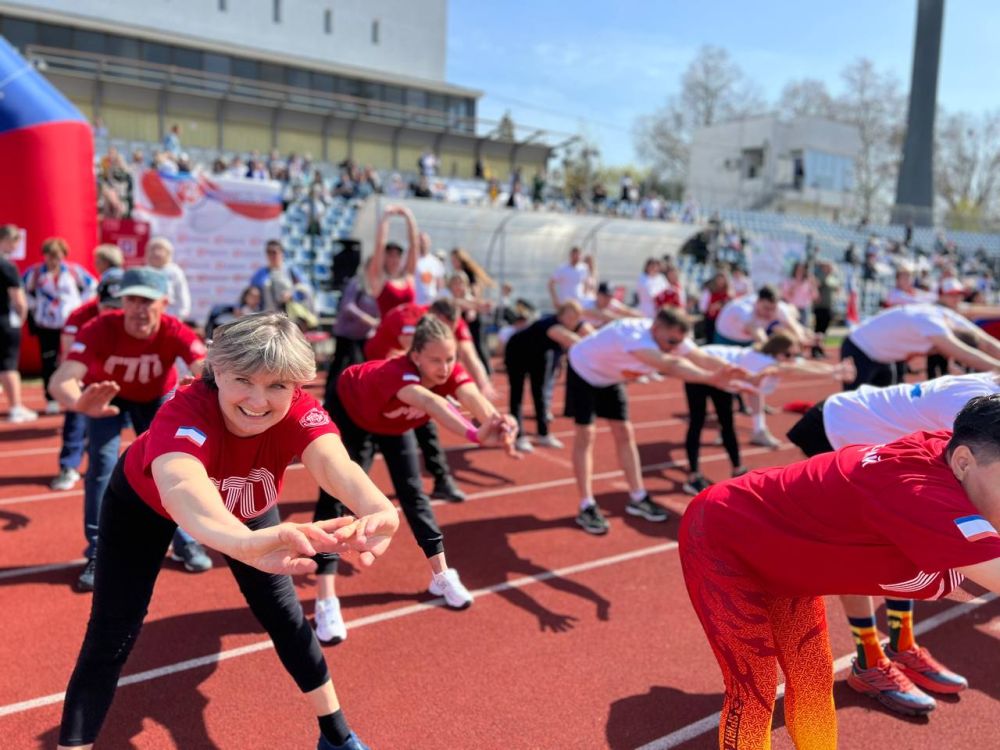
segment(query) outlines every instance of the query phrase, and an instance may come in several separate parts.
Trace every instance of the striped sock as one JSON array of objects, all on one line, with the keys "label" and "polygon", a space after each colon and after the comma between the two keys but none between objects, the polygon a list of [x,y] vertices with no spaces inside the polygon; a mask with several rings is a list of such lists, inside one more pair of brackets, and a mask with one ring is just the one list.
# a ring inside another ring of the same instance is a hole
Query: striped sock
[{"label": "striped sock", "polygon": [[851,631],[857,650],[857,660],[859,669],[867,669],[876,665],[879,660],[885,658],[876,630],[874,617],[848,617]]},{"label": "striped sock", "polygon": [[890,647],[894,652],[905,651],[916,646],[913,625],[913,610],[914,604],[913,600],[898,600],[886,598],[886,606],[887,622],[890,635]]}]

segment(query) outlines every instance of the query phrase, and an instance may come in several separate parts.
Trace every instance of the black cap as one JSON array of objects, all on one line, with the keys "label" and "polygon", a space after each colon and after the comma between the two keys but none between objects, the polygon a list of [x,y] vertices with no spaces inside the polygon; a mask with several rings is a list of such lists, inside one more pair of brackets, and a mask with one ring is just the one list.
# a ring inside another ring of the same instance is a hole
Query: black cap
[{"label": "black cap", "polygon": [[100,305],[111,308],[120,308],[122,305],[122,301],[119,296],[124,273],[122,269],[118,268],[109,268],[102,276],[97,288],[98,300]]}]

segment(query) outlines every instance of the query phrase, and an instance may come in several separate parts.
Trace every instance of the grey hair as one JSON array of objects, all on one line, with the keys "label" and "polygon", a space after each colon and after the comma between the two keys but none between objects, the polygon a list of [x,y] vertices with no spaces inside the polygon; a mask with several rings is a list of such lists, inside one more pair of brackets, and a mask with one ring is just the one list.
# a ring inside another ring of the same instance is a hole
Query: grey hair
[{"label": "grey hair", "polygon": [[284,314],[273,312],[262,312],[244,316],[215,329],[207,354],[204,378],[214,384],[215,372],[224,371],[247,375],[262,372],[272,374],[285,381],[300,384],[307,383],[316,377],[316,364],[313,350],[298,326]]}]

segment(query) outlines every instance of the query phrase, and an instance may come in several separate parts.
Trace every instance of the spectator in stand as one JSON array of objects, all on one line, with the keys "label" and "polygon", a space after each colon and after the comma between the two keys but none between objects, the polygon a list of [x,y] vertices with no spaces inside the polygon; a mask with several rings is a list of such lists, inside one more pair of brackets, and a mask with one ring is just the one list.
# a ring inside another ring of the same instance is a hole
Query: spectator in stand
[{"label": "spectator in stand", "polygon": [[[124,309],[104,313],[88,323],[79,331],[67,357],[53,376],[49,392],[66,409],[80,412],[88,417],[88,468],[85,479],[84,512],[87,562],[77,581],[77,587],[85,592],[94,590],[100,512],[111,475],[119,456],[120,434],[128,419],[138,435],[147,430],[160,406],[171,398],[177,382],[176,359],[181,356],[196,376],[200,374],[206,350],[200,339],[177,319],[164,314],[167,304],[168,282],[163,272],[148,268],[132,268],[123,275],[120,292]],[[174,537],[172,558],[182,562],[189,573],[211,569],[212,563],[198,542],[179,529]]]},{"label": "spectator in stand", "polygon": [[595,329],[607,323],[623,318],[643,317],[639,311],[626,305],[616,298],[612,290],[607,282],[600,282],[597,286],[595,298],[584,302],[581,306],[583,310],[583,316]]},{"label": "spectator in stand", "polygon": [[840,276],[834,264],[826,259],[820,259],[816,267],[816,275],[818,296],[813,309],[814,321],[814,330],[818,336],[812,348],[812,354],[814,358],[820,359],[826,357],[822,343],[832,319],[834,306],[838,299],[842,286]]},{"label": "spectator in stand", "polygon": [[895,276],[895,286],[887,292],[884,305],[891,307],[902,305],[920,303],[929,303],[935,301],[935,295],[931,292],[919,288],[914,285],[914,268],[908,263],[900,263],[897,268]]},{"label": "spectator in stand", "polygon": [[212,308],[205,326],[205,338],[211,340],[215,328],[235,320],[239,318],[259,311],[261,304],[261,293],[259,288],[254,286],[247,286],[241,293],[237,303],[217,305]]},{"label": "spectator in stand", "polygon": [[657,298],[667,287],[666,278],[662,272],[660,260],[650,257],[645,262],[642,273],[638,280],[636,289],[638,300],[637,308],[643,317],[654,317],[657,309]]},{"label": "spectator in stand", "polygon": [[114,218],[126,218],[131,215],[133,200],[133,179],[121,154],[113,146],[108,149],[107,155],[102,160],[97,182],[98,191],[99,211],[102,216]]},{"label": "spectator in stand", "polygon": [[178,157],[183,152],[180,139],[181,129],[180,124],[174,123],[164,138],[163,143],[163,150],[174,157]]},{"label": "spectator in stand", "polygon": [[444,287],[445,271],[444,264],[430,251],[431,241],[429,234],[425,232],[420,232],[419,257],[416,263],[414,279],[415,287],[415,302],[420,305],[428,305],[439,297]]},{"label": "spectator in stand", "polygon": [[[388,205],[384,210],[376,230],[374,251],[371,264],[366,267],[366,277],[369,293],[377,300],[380,316],[384,317],[391,310],[398,305],[413,302],[415,298],[415,274],[420,240],[418,226],[412,213],[408,208],[398,205]],[[406,224],[408,243],[404,266],[404,252],[402,246],[397,243],[388,241],[389,221],[395,216],[401,217]]]},{"label": "spectator in stand", "polygon": [[715,322],[721,310],[730,299],[729,284],[725,273],[719,271],[705,284],[698,303],[698,308],[704,318],[704,335],[705,341],[711,343],[715,336]]},{"label": "spectator in stand", "polygon": [[[32,266],[25,272],[23,280],[31,311],[31,328],[37,337],[40,345],[43,384],[46,394],[52,376],[59,362],[61,332],[70,313],[96,292],[97,281],[92,275],[77,264],[68,262],[69,246],[63,238],[51,238],[42,243],[43,262]],[[46,408],[46,414],[57,414],[59,410],[58,402],[49,398]]]},{"label": "spectator in stand", "polygon": [[173,261],[174,255],[174,249],[172,243],[166,238],[157,236],[150,239],[146,248],[146,257],[147,265],[163,272],[168,280],[168,302],[167,313],[185,322],[190,320],[192,301],[185,273],[178,264]]},{"label": "spectator in stand", "polygon": [[[94,250],[94,264],[100,278],[96,296],[76,308],[68,317],[62,331],[60,348],[63,359],[67,355],[80,329],[88,322],[106,310],[121,308],[121,303],[118,295],[122,275],[123,257],[121,250],[115,245],[103,243]],[[50,488],[57,491],[71,490],[80,478],[79,470],[86,446],[86,416],[73,411],[65,411],[62,432],[62,445],[58,460],[59,472],[50,484]]]},{"label": "spectator in stand", "polygon": [[487,289],[496,287],[496,283],[474,259],[462,248],[454,248],[450,254],[451,263],[456,275],[464,277],[467,282],[464,298],[460,289],[454,284],[450,284],[450,289],[458,305],[464,312],[476,350],[488,374],[492,372],[489,355],[485,341],[486,333],[482,320],[493,310],[493,305],[485,297]]},{"label": "spectator in stand", "polygon": [[333,387],[339,374],[347,367],[365,362],[364,343],[371,338],[379,324],[379,312],[376,300],[365,288],[366,271],[374,259],[369,258],[365,266],[365,270],[352,277],[345,286],[339,300],[336,319],[332,332],[335,338],[335,350],[328,369],[326,382],[328,391]]},{"label": "spectator in stand", "polygon": [[260,291],[260,310],[287,312],[288,303],[295,302],[311,305],[313,292],[306,276],[294,266],[285,263],[285,255],[283,246],[279,240],[273,239],[266,243],[265,252],[267,265],[254,272],[249,283]]},{"label": "spectator in stand", "polygon": [[795,263],[789,277],[782,282],[781,289],[782,299],[791,304],[797,309],[799,316],[799,322],[804,326],[808,326],[810,313],[812,306],[819,296],[817,283],[815,277],[810,273],[807,263],[800,261]]},{"label": "spectator in stand", "polygon": [[582,262],[582,254],[579,247],[573,246],[569,252],[569,262],[557,268],[551,276],[548,282],[548,290],[554,308],[558,308],[562,303],[571,299],[579,302],[583,301],[586,282],[590,271],[586,264]]},{"label": "spectator in stand", "polygon": [[730,292],[732,299],[737,299],[753,292],[753,285],[752,281],[748,275],[745,268],[742,264],[738,263],[731,266]]},{"label": "spectator in stand", "polygon": [[583,255],[583,263],[588,267],[588,274],[584,282],[583,298],[580,300],[581,305],[592,307],[596,299],[598,283],[598,274],[596,258],[592,254]]},{"label": "spectator in stand", "polygon": [[5,393],[9,404],[8,421],[12,423],[23,423],[36,420],[39,416],[36,412],[25,407],[22,402],[20,373],[18,367],[22,326],[28,315],[28,306],[18,269],[8,258],[16,249],[21,238],[20,228],[12,224],[0,225],[0,322],[0,386]]},{"label": "spectator in stand", "polygon": [[435,177],[437,173],[438,160],[432,149],[428,148],[418,159],[418,166],[421,176],[428,178]]},{"label": "spectator in stand", "polygon": [[532,181],[532,188],[531,199],[533,207],[538,208],[544,204],[544,197],[546,184],[545,177],[543,172],[535,171]]},{"label": "spectator in stand", "polygon": [[655,304],[657,309],[664,306],[674,307],[686,312],[687,298],[679,269],[670,262],[663,265],[666,287],[656,295]]}]

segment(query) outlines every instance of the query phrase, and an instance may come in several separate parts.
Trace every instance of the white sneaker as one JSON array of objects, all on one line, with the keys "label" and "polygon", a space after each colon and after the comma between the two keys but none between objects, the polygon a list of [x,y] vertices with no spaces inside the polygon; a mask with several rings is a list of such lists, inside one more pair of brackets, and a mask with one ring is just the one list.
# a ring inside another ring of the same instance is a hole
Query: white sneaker
[{"label": "white sneaker", "polygon": [[315,618],[317,638],[324,643],[338,644],[347,639],[346,625],[343,619],[338,597],[323,599],[317,599],[315,605]]},{"label": "white sneaker", "polygon": [[25,423],[34,421],[38,419],[38,413],[32,410],[27,408],[22,405],[11,408],[8,415],[8,421],[11,423]]},{"label": "white sneaker", "polygon": [[557,449],[561,449],[565,447],[562,441],[550,434],[544,436],[540,436],[536,439],[536,443],[541,446]]},{"label": "white sneaker", "polygon": [[754,432],[749,441],[751,444],[775,449],[781,446],[780,441],[767,430]]},{"label": "white sneaker", "polygon": [[51,490],[64,491],[71,490],[80,479],[80,474],[76,469],[70,468],[62,468],[57,476],[50,483]]},{"label": "white sneaker", "polygon": [[430,593],[436,596],[443,596],[447,605],[452,608],[459,609],[465,609],[473,603],[473,596],[461,582],[457,570],[449,568],[442,573],[434,575],[428,589]]},{"label": "white sneaker", "polygon": [[533,446],[529,438],[523,436],[518,438],[515,442],[515,448],[519,451],[528,453],[534,450]]},{"label": "white sneaker", "polygon": [[47,401],[46,406],[44,412],[47,415],[55,415],[59,414],[61,410],[58,401]]}]

